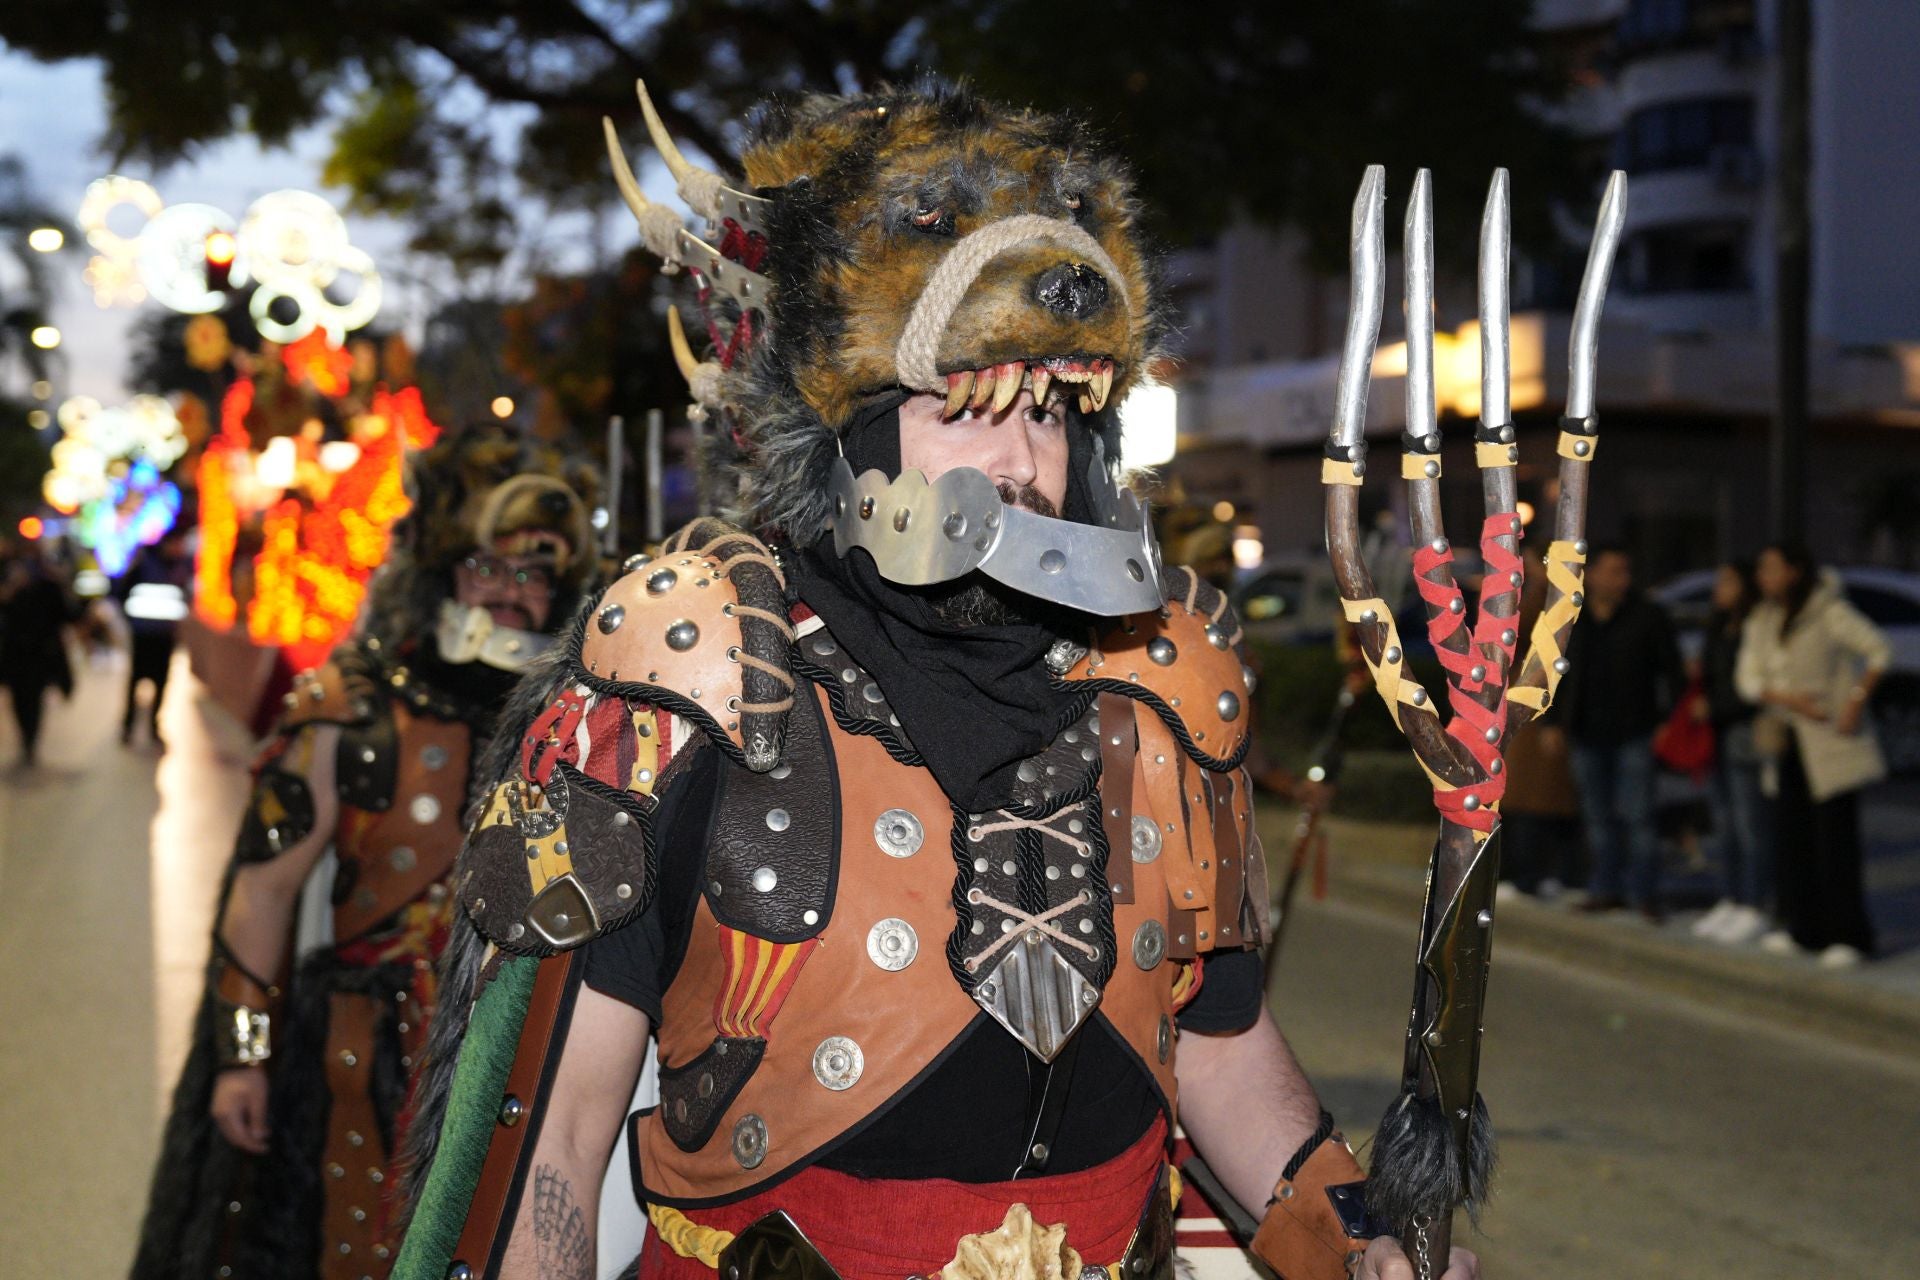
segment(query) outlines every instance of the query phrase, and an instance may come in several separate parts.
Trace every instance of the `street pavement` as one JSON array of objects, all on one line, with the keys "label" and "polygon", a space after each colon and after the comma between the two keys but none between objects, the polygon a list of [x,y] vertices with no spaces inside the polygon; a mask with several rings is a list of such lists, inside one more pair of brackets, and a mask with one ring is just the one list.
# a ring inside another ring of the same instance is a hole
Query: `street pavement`
[{"label": "street pavement", "polygon": [[[1837,1037],[1803,1021],[1783,1031],[1767,1003],[1732,999],[1736,979],[1764,989],[1773,977],[1650,981],[1651,966],[1684,974],[1690,961],[1676,949],[1595,963],[1610,937],[1683,948],[1657,930],[1504,907],[1489,1005],[1482,1084],[1504,1143],[1496,1196],[1477,1235],[1463,1226],[1456,1238],[1480,1250],[1493,1279],[1733,1275],[1750,1278],[1920,1274],[1920,1230],[1911,1157],[1920,1146],[1920,1048],[1898,1035]],[[95,1277],[125,1272],[164,1111],[198,990],[214,893],[245,791],[246,738],[178,668],[162,718],[168,752],[117,744],[120,658],[88,662],[73,705],[52,707],[40,771],[17,772],[10,726],[0,729],[0,964],[11,978],[0,995],[0,1053],[12,1069],[0,1099],[0,1277]],[[1336,826],[1333,895],[1297,908],[1272,1000],[1284,1027],[1349,1135],[1360,1142],[1394,1093],[1410,978],[1420,829]],[[1801,1005],[1839,1002],[1857,985],[1792,988]],[[1279,856],[1290,816],[1275,808],[1264,819],[1268,850]],[[1874,998],[1899,1000],[1899,982]]]}]

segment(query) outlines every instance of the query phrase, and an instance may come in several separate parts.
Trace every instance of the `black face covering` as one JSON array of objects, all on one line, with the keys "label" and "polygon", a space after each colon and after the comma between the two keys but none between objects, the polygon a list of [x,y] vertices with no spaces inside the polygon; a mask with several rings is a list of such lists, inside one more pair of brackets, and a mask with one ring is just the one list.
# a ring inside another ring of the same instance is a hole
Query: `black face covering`
[{"label": "black face covering", "polygon": [[[959,583],[917,589],[887,582],[863,549],[836,556],[830,532],[802,550],[795,584],[801,599],[823,618],[834,636],[879,683],[912,744],[949,797],[968,812],[982,812],[1009,804],[1018,763],[1041,750],[1082,712],[1091,694],[1062,691],[1053,684],[1042,659],[1060,637],[1084,642],[1095,621],[1087,615],[987,584],[1017,609],[1019,620],[978,626],[959,626],[942,618],[935,605]],[[846,435],[846,456],[856,475],[875,468],[896,479],[900,471],[898,412],[902,395],[870,404],[857,415]],[[1063,519],[1086,521],[1092,516],[1086,474],[1092,456],[1089,430],[1069,407],[1068,490]],[[977,572],[961,582],[983,581]]]}]

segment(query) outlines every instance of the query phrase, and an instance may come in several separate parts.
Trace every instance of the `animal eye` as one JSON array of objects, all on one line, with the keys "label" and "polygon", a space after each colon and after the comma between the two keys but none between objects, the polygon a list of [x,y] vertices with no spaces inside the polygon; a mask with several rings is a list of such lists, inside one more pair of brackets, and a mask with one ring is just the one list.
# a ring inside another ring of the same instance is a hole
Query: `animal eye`
[{"label": "animal eye", "polygon": [[941,223],[945,217],[945,210],[938,206],[929,208],[921,208],[914,213],[911,220],[916,226],[924,228],[932,228]]}]

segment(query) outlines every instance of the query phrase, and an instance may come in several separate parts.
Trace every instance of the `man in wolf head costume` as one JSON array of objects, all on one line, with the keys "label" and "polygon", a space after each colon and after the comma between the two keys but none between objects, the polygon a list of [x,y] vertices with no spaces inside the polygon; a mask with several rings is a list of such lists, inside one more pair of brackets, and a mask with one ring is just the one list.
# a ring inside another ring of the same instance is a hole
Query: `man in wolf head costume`
[{"label": "man in wolf head costume", "polygon": [[[404,1126],[407,1074],[423,1045],[436,990],[434,963],[445,944],[453,907],[447,883],[460,846],[471,761],[522,667],[552,643],[551,631],[569,617],[594,563],[585,506],[566,483],[529,471],[516,442],[485,428],[449,439],[410,465],[411,512],[396,531],[393,556],[373,584],[357,635],[297,682],[255,767],[255,785],[221,891],[204,998],[169,1120],[133,1274],[137,1277],[386,1277],[397,1245],[393,1156]],[[312,876],[331,847],[330,875]]]},{"label": "man in wolf head costume", "polygon": [[[1408,1273],[1395,1244],[1371,1240],[1361,1173],[1267,1013],[1257,952],[1269,897],[1245,771],[1250,681],[1226,601],[1188,570],[1162,567],[1142,507],[1120,486],[1116,403],[1143,378],[1160,322],[1125,172],[1075,124],[935,87],[772,103],[757,116],[739,189],[681,158],[641,93],[652,131],[709,240],[641,194],[608,126],[617,174],[650,250],[694,275],[715,359],[697,361],[675,315],[674,342],[702,413],[720,418],[740,452],[738,526],[698,521],[584,610],[565,651],[516,695],[514,755],[493,781],[455,877],[463,910],[445,979],[475,999],[445,1006],[430,1049],[412,1222],[398,1275],[591,1277],[603,1166],[624,1127],[637,1196],[653,1228],[631,1273],[676,1279],[1171,1276],[1174,1108],[1235,1197],[1263,1218],[1255,1249],[1290,1280]],[[652,1036],[660,1102],[626,1114]]]}]

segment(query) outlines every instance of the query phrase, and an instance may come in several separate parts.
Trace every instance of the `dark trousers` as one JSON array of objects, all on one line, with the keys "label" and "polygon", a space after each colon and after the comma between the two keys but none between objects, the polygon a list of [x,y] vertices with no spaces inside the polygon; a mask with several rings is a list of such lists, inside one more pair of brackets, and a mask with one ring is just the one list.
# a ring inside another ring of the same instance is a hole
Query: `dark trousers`
[{"label": "dark trousers", "polygon": [[1649,736],[1615,744],[1573,743],[1569,758],[1580,795],[1591,865],[1589,892],[1595,899],[1624,900],[1637,908],[1657,905],[1660,849],[1655,821],[1655,761]]},{"label": "dark trousers", "polygon": [[1818,951],[1835,944],[1848,944],[1871,956],[1874,950],[1873,932],[1864,897],[1862,844],[1859,830],[1858,791],[1848,792],[1819,802],[1812,800],[1796,738],[1780,757],[1777,808],[1778,915],[1799,946]]},{"label": "dark trousers", "polygon": [[44,681],[24,681],[8,680],[7,685],[15,719],[19,728],[23,760],[30,763],[35,759],[42,718],[45,693],[50,684]]},{"label": "dark trousers", "polygon": [[130,732],[135,719],[137,686],[144,679],[152,682],[154,690],[149,717],[156,739],[158,735],[158,716],[168,680],[175,640],[172,635],[146,635],[134,634],[131,643],[131,658],[122,725],[123,734]]}]

